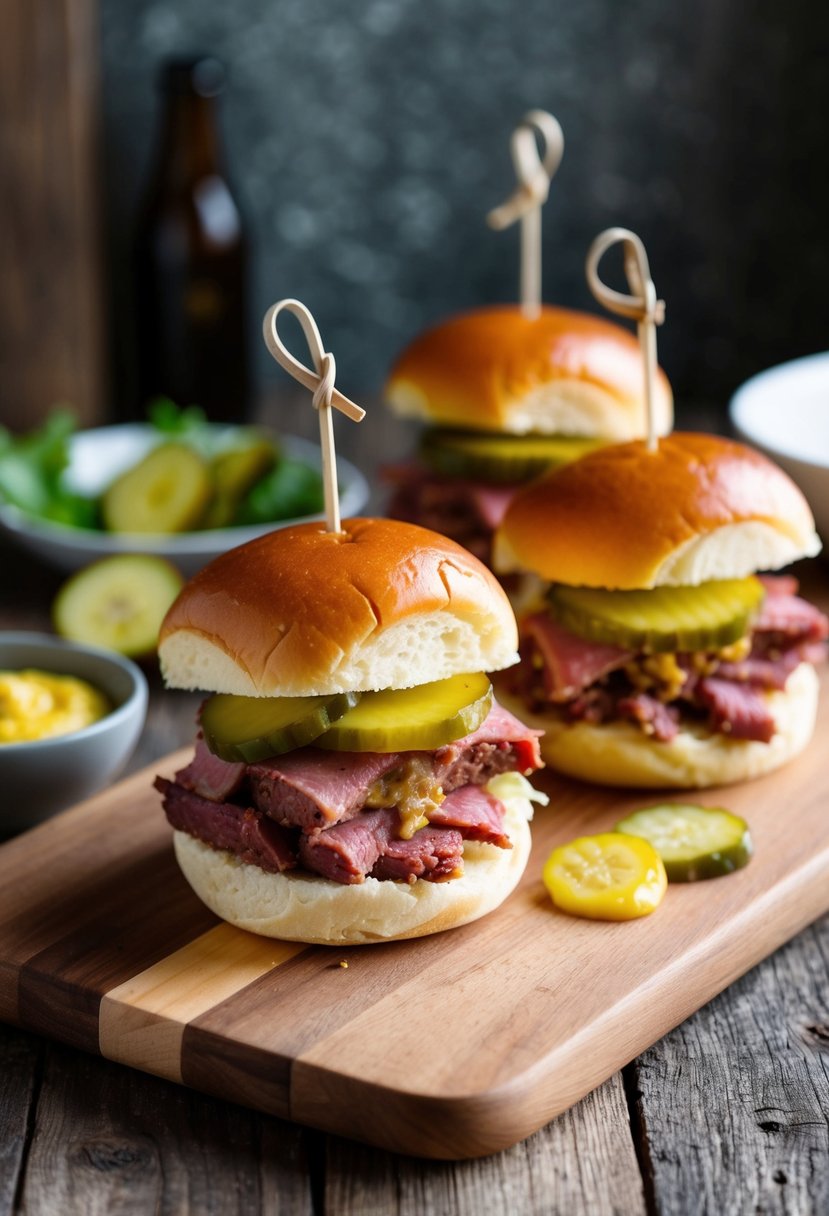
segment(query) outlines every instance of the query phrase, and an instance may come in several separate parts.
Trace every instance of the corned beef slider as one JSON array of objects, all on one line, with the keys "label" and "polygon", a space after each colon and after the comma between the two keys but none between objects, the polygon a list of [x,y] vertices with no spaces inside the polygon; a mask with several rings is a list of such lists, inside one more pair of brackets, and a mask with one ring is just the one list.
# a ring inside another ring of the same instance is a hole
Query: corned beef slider
[{"label": "corned beef slider", "polygon": [[242,928],[268,936],[325,944],[350,944],[419,936],[472,921],[499,905],[518,882],[528,860],[532,798],[542,801],[523,776],[541,766],[537,735],[494,702],[486,672],[515,662],[518,633],[509,603],[492,573],[452,541],[409,524],[377,519],[344,520],[340,534],[315,523],[282,529],[222,555],[189,581],[163,622],[158,651],[167,685],[216,693],[202,705],[195,759],[171,781],[157,778],[182,871],[201,899],[219,916]]},{"label": "corned beef slider", "polygon": [[[386,385],[386,400],[398,415],[429,423],[420,443],[420,460],[387,470],[387,478],[396,486],[388,513],[447,534],[490,564],[492,535],[517,488],[545,470],[567,462],[604,443],[633,439],[646,433],[640,350],[634,334],[601,317],[545,305],[535,319],[525,316],[517,305],[482,308],[453,317],[418,336],[398,357]],[[672,422],[672,393],[662,370],[656,376],[654,408],[657,434],[669,432]]]},{"label": "corned beef slider", "polygon": [[797,581],[790,577],[754,577],[818,552],[820,545],[808,505],[796,485],[764,456],[740,444],[705,434],[675,434],[661,440],[653,452],[642,441],[604,448],[542,478],[515,497],[495,540],[496,569],[530,572],[541,580],[534,607],[520,622],[522,663],[509,674],[512,704],[526,721],[545,729],[542,752],[549,765],[571,776],[610,785],[691,788],[739,781],[770,771],[800,752],[813,734],[819,686],[812,662],[824,657],[829,622],[821,612],[797,596]]}]

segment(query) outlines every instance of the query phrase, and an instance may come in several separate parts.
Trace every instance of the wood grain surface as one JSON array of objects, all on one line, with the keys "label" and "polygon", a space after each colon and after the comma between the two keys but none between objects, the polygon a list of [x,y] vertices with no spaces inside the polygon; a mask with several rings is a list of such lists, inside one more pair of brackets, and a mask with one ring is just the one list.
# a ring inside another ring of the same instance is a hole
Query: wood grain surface
[{"label": "wood grain surface", "polygon": [[104,406],[104,350],[100,224],[101,208],[97,161],[98,107],[97,0],[3,0],[0,10],[0,229],[0,363],[4,380],[0,422],[21,429],[32,427],[57,405],[68,403],[87,423],[101,416]]},{"label": "wood grain surface", "polygon": [[[744,814],[752,826],[757,855],[746,869],[723,880],[673,887],[655,916],[623,925],[575,920],[553,910],[540,882],[540,867],[551,846],[580,832],[604,830],[644,798],[541,777],[553,801],[535,817],[533,854],[521,887],[499,911],[473,925],[418,941],[336,950],[268,942],[222,924],[199,903],[176,869],[169,832],[151,781],[156,765],[0,849],[0,1008],[4,1019],[68,1044],[270,1113],[402,1153],[458,1159],[495,1152],[522,1139],[569,1107],[829,906],[829,843],[825,829],[827,777],[822,745],[829,723],[829,700],[824,697],[816,739],[798,762],[762,780],[700,797]],[[157,766],[168,774],[185,760],[186,749]],[[42,863],[45,853],[60,860],[59,874]]]}]

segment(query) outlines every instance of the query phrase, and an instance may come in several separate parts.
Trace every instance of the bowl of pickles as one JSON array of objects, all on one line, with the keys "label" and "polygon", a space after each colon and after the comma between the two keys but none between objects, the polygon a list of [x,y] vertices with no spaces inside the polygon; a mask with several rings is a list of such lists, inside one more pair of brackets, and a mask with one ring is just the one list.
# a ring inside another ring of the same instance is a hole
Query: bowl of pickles
[{"label": "bowl of pickles", "polygon": [[[277,527],[323,516],[320,447],[299,437],[277,435],[263,428],[209,423],[198,408],[178,409],[172,402],[160,401],[152,407],[148,421],[77,430],[71,414],[56,411],[39,430],[18,437],[0,430],[0,529],[45,562],[69,572],[115,553],[149,554],[164,557],[188,577],[223,552]],[[368,499],[369,485],[356,467],[340,457],[338,467],[341,511],[344,517],[358,513]]]}]

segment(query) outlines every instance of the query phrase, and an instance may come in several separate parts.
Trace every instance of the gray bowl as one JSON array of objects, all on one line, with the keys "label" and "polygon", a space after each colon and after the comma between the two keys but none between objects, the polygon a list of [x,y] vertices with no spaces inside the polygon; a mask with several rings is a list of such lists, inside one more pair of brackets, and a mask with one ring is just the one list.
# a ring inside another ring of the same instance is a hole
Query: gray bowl
[{"label": "gray bowl", "polygon": [[148,694],[146,678],[134,663],[109,651],[71,643],[46,634],[0,631],[0,670],[31,668],[81,677],[101,690],[115,707],[107,716],[79,731],[38,741],[0,744],[0,839],[36,824],[102,788],[120,771],[136,746],[146,715]]}]

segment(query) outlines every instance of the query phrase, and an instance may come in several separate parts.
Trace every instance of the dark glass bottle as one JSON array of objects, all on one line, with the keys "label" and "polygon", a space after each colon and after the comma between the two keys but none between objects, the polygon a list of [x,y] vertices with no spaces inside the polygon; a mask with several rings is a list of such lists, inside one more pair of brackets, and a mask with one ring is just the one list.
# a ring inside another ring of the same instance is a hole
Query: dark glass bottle
[{"label": "dark glass bottle", "polygon": [[163,394],[182,406],[197,404],[214,420],[239,420],[247,415],[250,395],[246,306],[247,250],[242,218],[228,182],[219,139],[216,100],[224,85],[224,68],[215,58],[172,60],[163,69],[164,114],[155,168],[140,218],[135,246],[139,394],[142,403]]}]

